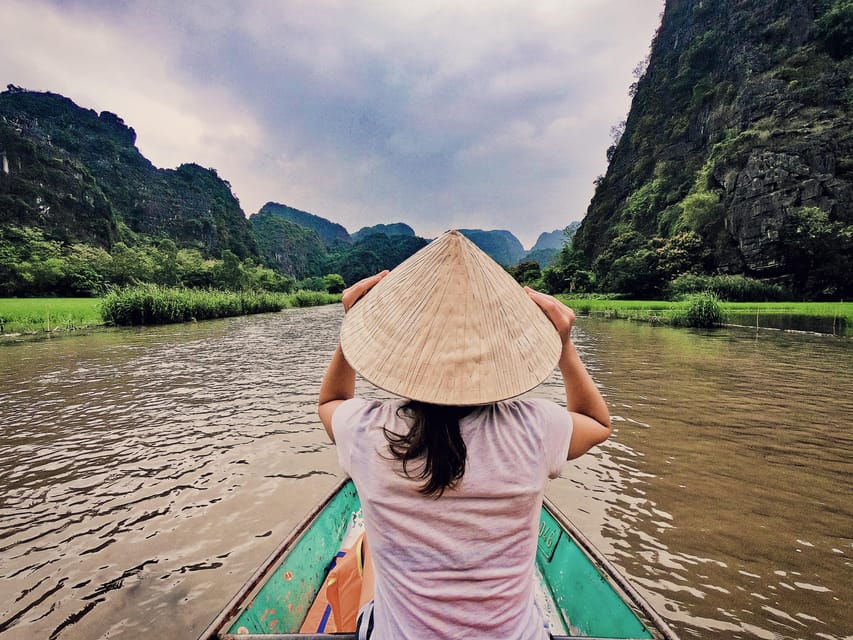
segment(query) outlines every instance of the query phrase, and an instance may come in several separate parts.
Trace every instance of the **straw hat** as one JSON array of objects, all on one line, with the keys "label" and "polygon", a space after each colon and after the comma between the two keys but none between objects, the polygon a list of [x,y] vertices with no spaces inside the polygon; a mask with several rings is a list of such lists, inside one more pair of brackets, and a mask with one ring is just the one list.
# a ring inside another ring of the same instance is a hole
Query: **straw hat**
[{"label": "straw hat", "polygon": [[442,405],[476,405],[492,403],[520,395],[541,383],[553,370],[560,356],[562,343],[550,320],[508,273],[462,234],[454,230],[445,233],[394,269],[348,311],[341,327],[341,344],[345,358],[356,371],[376,386],[405,398]]}]

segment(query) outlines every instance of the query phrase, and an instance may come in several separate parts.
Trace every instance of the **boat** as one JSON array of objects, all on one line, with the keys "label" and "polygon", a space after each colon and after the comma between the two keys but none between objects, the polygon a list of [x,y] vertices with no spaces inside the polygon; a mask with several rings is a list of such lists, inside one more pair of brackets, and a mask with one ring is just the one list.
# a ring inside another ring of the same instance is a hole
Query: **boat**
[{"label": "boat", "polygon": [[[351,479],[344,478],[332,492],[305,517],[286,540],[280,544],[201,635],[199,640],[310,640],[355,638],[354,634],[300,630],[312,609],[325,604],[314,602],[321,594],[331,566],[360,526],[361,503]],[[538,580],[537,601],[551,623],[551,634],[557,640],[574,638],[678,640],[677,635],[643,597],[568,519],[565,515],[546,498],[542,509],[537,547],[536,568]]]}]

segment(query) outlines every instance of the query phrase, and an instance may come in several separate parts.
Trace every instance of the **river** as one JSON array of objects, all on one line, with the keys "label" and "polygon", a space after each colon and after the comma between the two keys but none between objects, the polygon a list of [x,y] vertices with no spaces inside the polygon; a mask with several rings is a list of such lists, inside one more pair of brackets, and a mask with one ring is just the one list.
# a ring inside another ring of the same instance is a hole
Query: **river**
[{"label": "river", "polygon": [[[195,639],[255,568],[319,498],[333,487],[339,474],[334,451],[313,413],[323,368],[335,347],[339,305],[203,323],[116,331],[0,346],[0,640],[43,638],[77,639],[159,637]],[[548,494],[629,577],[683,638],[848,639],[853,638],[853,507],[851,479],[853,468],[853,339],[744,329],[693,331],[618,321],[578,320],[575,341],[608,402],[616,424],[612,439],[586,456],[567,464],[562,477],[550,483]],[[556,374],[532,394],[561,400],[562,390]],[[358,393],[382,395],[360,380]]]}]

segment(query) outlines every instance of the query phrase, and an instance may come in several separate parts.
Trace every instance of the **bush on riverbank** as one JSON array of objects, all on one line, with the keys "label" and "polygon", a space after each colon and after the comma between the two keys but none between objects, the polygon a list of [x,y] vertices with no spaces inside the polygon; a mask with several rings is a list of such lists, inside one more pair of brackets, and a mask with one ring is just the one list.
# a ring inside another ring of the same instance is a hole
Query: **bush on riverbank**
[{"label": "bush on riverbank", "polygon": [[[747,326],[808,331],[853,337],[853,302],[731,302],[719,301],[720,307],[725,316],[725,322]],[[558,293],[557,298],[580,314],[611,319],[624,319],[647,322],[654,324],[671,324],[673,317],[685,311],[685,302],[628,300],[599,296],[569,296]]]},{"label": "bush on riverbank", "polygon": [[341,297],[339,294],[332,294],[321,291],[312,291],[301,290],[287,297],[293,302],[287,306],[303,307],[318,306],[332,303],[340,301]]},{"label": "bush on riverbank", "polygon": [[285,308],[311,306],[331,303],[339,300],[340,296],[315,292],[299,292],[288,294],[253,291],[230,292],[226,291],[169,288],[156,285],[141,285],[134,287],[110,292],[101,300],[100,309],[104,322],[115,325],[143,325],[166,324],[278,311]]},{"label": "bush on riverbank", "polygon": [[670,317],[671,325],[699,328],[709,328],[723,324],[726,318],[718,297],[713,293],[708,291],[688,296],[683,302],[684,308],[675,310]]},{"label": "bush on riverbank", "polygon": [[716,275],[684,274],[672,281],[668,286],[667,292],[670,299],[677,300],[689,295],[705,292],[713,292],[719,299],[732,302],[779,301],[791,299],[791,293],[781,286],[750,278],[740,275]]}]

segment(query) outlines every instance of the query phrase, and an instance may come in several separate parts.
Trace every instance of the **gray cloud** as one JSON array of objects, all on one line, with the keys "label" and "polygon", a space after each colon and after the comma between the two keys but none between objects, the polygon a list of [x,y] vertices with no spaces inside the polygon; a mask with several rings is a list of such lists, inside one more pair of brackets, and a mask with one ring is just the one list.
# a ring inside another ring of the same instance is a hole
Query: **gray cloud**
[{"label": "gray cloud", "polygon": [[61,92],[86,107],[116,111],[138,132],[140,150],[160,167],[191,161],[214,167],[230,182],[248,214],[274,199],[340,222],[353,231],[363,225],[403,220],[428,237],[450,227],[508,228],[529,246],[540,232],[561,227],[583,216],[593,191],[592,180],[605,170],[610,127],[626,115],[632,68],[647,52],[664,0],[582,0],[547,2],[273,2],[52,2],[9,0],[6,12],[18,27],[0,56],[8,81],[28,88]]}]

